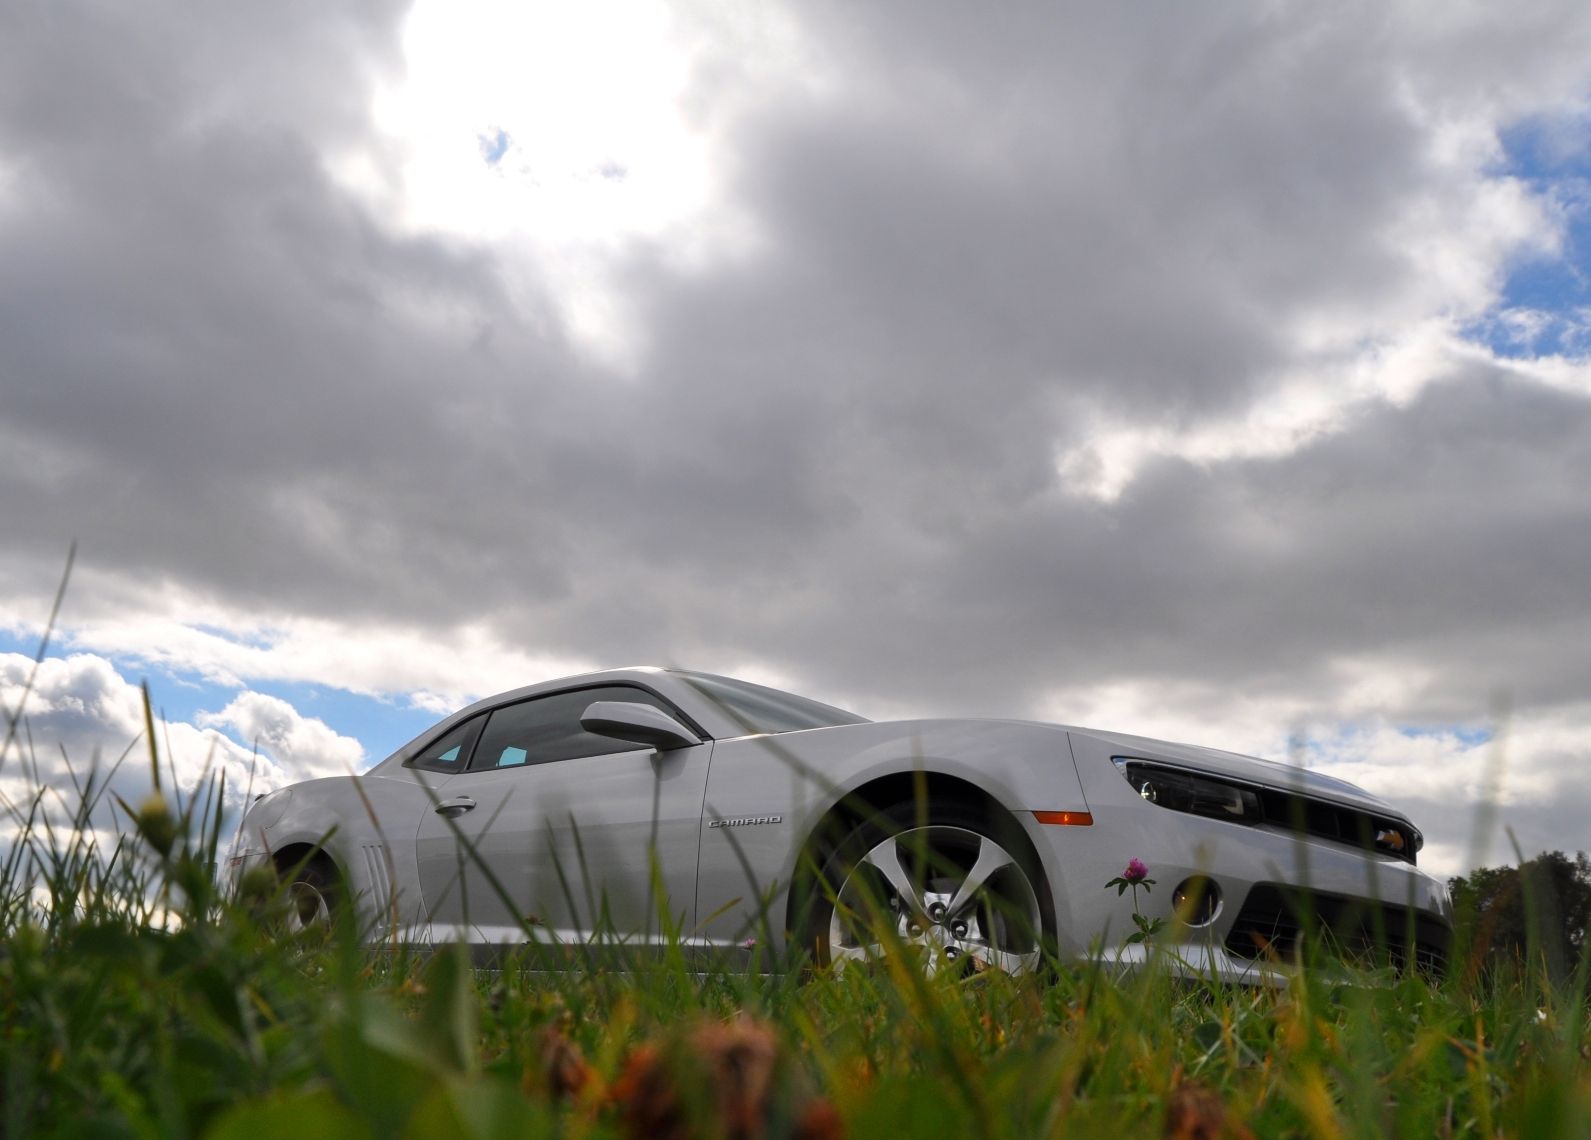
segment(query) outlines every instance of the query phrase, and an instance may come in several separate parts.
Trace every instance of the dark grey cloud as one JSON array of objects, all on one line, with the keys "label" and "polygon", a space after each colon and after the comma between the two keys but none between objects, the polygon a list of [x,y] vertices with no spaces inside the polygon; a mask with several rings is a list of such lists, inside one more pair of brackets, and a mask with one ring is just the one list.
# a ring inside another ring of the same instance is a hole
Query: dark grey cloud
[{"label": "dark grey cloud", "polygon": [[[119,28],[112,14],[64,7],[12,13],[3,69],[12,89],[0,103],[0,143],[14,172],[1,218],[0,333],[7,431],[60,462],[17,469],[13,538],[57,561],[69,535],[82,535],[89,559],[193,584],[249,604],[356,607],[382,564],[447,564],[468,536],[448,536],[467,509],[460,490],[490,477],[494,457],[471,445],[471,413],[480,414],[491,370],[469,347],[505,305],[489,253],[391,233],[327,173],[328,158],[369,131],[370,74],[394,55],[399,7],[324,14],[305,6],[275,9],[267,26],[209,25],[176,8],[141,13],[135,29]],[[556,342],[526,354],[519,367],[537,370],[544,355],[571,371]],[[425,318],[451,309],[460,314],[438,333]],[[416,545],[396,531],[412,526],[437,540]]]},{"label": "dark grey cloud", "polygon": [[1557,3],[1484,10],[1025,7],[996,13],[945,6],[802,5],[789,11],[810,84],[757,60],[705,10],[679,14],[697,68],[685,102],[709,138],[726,205],[757,235],[746,252],[684,269],[665,238],[634,239],[606,255],[605,270],[641,335],[634,375],[617,373],[565,326],[551,278],[507,248],[403,228],[334,174],[354,150],[390,176],[396,160],[370,119],[373,85],[401,77],[401,6],[277,6],[255,13],[38,4],[0,13],[0,492],[7,503],[0,597],[45,597],[69,540],[80,539],[88,592],[68,611],[87,616],[169,586],[250,618],[285,614],[434,630],[441,654],[458,624],[484,621],[506,644],[594,661],[759,662],[862,705],[1027,714],[1058,693],[1117,682],[1159,687],[1218,723],[1223,699],[1348,716],[1356,662],[1419,679],[1378,714],[1411,723],[1474,719],[1492,691],[1509,690],[1523,713],[1579,707],[1590,672],[1583,567],[1590,564],[1591,389],[1455,352],[1415,395],[1345,404],[1341,424],[1276,455],[1151,459],[1115,500],[1081,494],[1056,464],[1109,423],[1175,432],[1217,429],[1304,375],[1325,391],[1422,322],[1476,316],[1542,215],[1495,173],[1497,129],[1584,96],[1591,20]]},{"label": "dark grey cloud", "polygon": [[[935,610],[949,610],[954,597],[991,596],[1003,646],[1020,645],[1019,658],[1052,662],[1050,677],[1096,670],[1110,676],[1167,674],[1218,679],[1238,688],[1281,676],[1291,685],[1307,685],[1330,658],[1368,652],[1438,664],[1451,681],[1449,700],[1481,701],[1496,687],[1525,688],[1552,702],[1583,694],[1587,670],[1582,568],[1591,554],[1591,506],[1578,491],[1591,477],[1591,402],[1493,369],[1445,380],[1407,407],[1381,406],[1361,416],[1351,429],[1281,459],[1235,461],[1204,468],[1168,459],[1149,472],[1108,512],[1058,496],[1023,519],[1001,518],[938,577],[944,588]],[[1551,627],[1550,667],[1541,670],[1542,635]],[[1412,716],[1461,716],[1451,703]],[[1454,656],[1455,642],[1489,650]],[[1510,641],[1530,656],[1497,652]],[[949,640],[966,645],[970,628]]]}]

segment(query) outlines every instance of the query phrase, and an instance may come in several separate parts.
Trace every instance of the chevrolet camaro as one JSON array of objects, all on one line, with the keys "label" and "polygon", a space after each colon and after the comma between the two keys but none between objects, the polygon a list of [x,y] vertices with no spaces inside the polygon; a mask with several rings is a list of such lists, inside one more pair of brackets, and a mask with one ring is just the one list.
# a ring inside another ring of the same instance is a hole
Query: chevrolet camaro
[{"label": "chevrolet camaro", "polygon": [[[1313,771],[1226,752],[1081,728],[1012,720],[928,719],[876,722],[800,696],[720,676],[657,667],[605,671],[516,689],[463,708],[361,775],[309,780],[257,798],[244,815],[229,865],[236,879],[261,866],[285,878],[289,925],[316,925],[347,906],[371,941],[465,942],[487,954],[523,944],[660,946],[668,942],[734,959],[787,962],[793,952],[836,967],[908,948],[933,969],[1032,971],[1049,952],[1066,961],[1101,956],[1130,963],[1160,949],[1200,973],[1239,980],[1284,967],[1312,940],[1439,968],[1452,928],[1446,886],[1416,866],[1423,836],[1403,812],[1356,786]],[[1158,886],[1151,893],[1107,888],[1135,859]],[[1135,911],[1153,937],[1134,942]]]}]

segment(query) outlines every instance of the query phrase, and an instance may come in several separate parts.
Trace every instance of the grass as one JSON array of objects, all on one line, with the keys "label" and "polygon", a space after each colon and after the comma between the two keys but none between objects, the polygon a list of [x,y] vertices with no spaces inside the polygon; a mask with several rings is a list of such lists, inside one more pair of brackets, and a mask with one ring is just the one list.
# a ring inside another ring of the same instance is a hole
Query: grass
[{"label": "grass", "polygon": [[[679,951],[626,963],[626,970],[543,971],[541,960],[511,957],[497,973],[477,973],[457,948],[426,955],[368,948],[347,917],[337,927],[292,938],[280,936],[281,889],[257,878],[225,898],[212,882],[221,846],[218,780],[184,796],[169,785],[138,806],[106,797],[104,775],[91,772],[67,801],[40,789],[26,802],[6,801],[0,882],[0,1124],[6,1136],[250,1137],[427,1136],[1017,1137],[1126,1135],[1575,1137],[1591,1134],[1586,963],[1566,982],[1519,962],[1460,969],[1438,984],[1417,973],[1366,975],[1349,985],[1339,971],[1306,969],[1277,989],[1174,980],[1159,970],[1119,976],[1102,968],[1061,966],[1050,979],[923,977],[896,959],[877,968],[811,977],[694,970]],[[27,769],[26,740],[11,721],[0,771]],[[108,808],[124,826],[114,840],[101,840],[86,825]],[[150,747],[151,793],[159,786],[160,762]]]}]

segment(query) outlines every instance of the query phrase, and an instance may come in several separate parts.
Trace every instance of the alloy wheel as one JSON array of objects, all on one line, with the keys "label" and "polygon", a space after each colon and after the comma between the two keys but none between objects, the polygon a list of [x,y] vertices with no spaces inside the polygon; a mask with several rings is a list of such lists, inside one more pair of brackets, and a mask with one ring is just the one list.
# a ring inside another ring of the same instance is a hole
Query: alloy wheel
[{"label": "alloy wheel", "polygon": [[1019,976],[1039,966],[1041,918],[1037,896],[1022,863],[996,841],[969,828],[935,825],[902,831],[877,843],[852,866],[837,894],[829,924],[828,945],[830,961],[841,970],[850,962],[876,961],[898,947],[917,956],[928,974],[947,970],[959,976],[995,969]]},{"label": "alloy wheel", "polygon": [[301,879],[290,884],[287,891],[286,928],[290,934],[312,929],[324,929],[330,925],[330,905],[325,894],[318,885]]}]

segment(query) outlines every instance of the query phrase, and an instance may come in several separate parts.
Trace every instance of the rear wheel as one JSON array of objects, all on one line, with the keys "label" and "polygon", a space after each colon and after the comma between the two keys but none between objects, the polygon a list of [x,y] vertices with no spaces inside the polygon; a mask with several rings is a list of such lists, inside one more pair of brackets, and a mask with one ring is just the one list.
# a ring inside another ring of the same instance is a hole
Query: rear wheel
[{"label": "rear wheel", "polygon": [[818,964],[843,969],[854,963],[875,962],[893,953],[910,954],[930,974],[945,970],[959,976],[995,969],[1020,976],[1037,970],[1041,962],[1042,913],[1036,886],[1042,879],[1014,837],[979,814],[952,808],[930,810],[925,821],[916,819],[913,805],[905,804],[855,828],[823,862],[807,914],[803,941],[814,949]]}]

